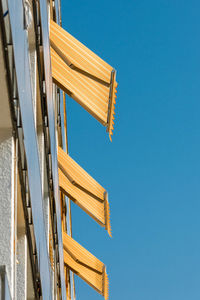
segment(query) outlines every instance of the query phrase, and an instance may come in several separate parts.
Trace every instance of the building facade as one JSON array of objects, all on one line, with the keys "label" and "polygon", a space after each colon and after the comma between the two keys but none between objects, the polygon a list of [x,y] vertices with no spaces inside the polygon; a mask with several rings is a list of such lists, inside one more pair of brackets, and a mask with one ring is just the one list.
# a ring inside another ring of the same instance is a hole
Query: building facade
[{"label": "building facade", "polygon": [[71,238],[71,218],[70,201],[73,201],[111,234],[109,215],[109,207],[106,190],[102,187],[68,155],[67,140],[65,96],[65,92],[81,105],[105,127],[111,137],[113,128],[114,110],[116,87],[115,70],[64,30],[61,26],[61,19],[60,0],[0,0],[0,85],[1,89],[0,102],[0,256],[0,291],[1,299],[75,299],[74,272],[107,299],[108,295],[108,282],[105,265]]}]

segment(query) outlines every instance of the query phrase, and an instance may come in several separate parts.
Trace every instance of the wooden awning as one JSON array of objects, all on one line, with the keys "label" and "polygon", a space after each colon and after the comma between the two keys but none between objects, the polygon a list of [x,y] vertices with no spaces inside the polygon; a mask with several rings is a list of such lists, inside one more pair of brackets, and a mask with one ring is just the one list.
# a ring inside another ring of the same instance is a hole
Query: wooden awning
[{"label": "wooden awning", "polygon": [[107,230],[111,237],[110,212],[108,200],[108,196],[106,190],[96,181],[82,168],[65,152],[58,146],[58,155],[59,177],[59,185],[61,190],[72,200],[78,205],[95,220],[103,227]]},{"label": "wooden awning", "polygon": [[51,51],[52,73],[54,82],[65,92],[83,107],[102,124],[107,127],[107,131],[109,132],[110,140],[113,133],[114,120],[116,97],[116,90],[117,86],[116,77],[116,71],[108,64],[99,57],[52,20],[50,22],[50,37]]},{"label": "wooden awning", "polygon": [[63,232],[63,240],[64,258],[64,262],[68,267],[70,269],[76,274],[80,277],[92,287],[99,293],[104,296],[106,300],[108,299],[108,278],[105,265],[93,255],[78,243],[67,234],[68,233]]}]

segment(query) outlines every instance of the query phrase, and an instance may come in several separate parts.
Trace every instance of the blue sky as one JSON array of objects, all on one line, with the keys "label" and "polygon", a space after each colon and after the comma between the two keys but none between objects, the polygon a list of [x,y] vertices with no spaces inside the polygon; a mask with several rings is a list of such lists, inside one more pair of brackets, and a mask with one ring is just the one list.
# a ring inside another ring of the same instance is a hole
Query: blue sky
[{"label": "blue sky", "polygon": [[[110,282],[110,300],[132,299],[141,300],[200,300],[200,12],[200,2],[194,0],[188,1],[166,0],[98,1],[62,0],[62,15],[63,27],[117,69],[117,79],[119,83],[116,111],[116,121],[113,140],[111,144],[104,128],[77,104],[71,99],[67,97],[69,147],[70,155],[109,191],[113,237],[111,240],[106,232],[75,204],[72,205],[73,237],[106,264]],[[78,300],[99,300],[103,298],[80,279],[76,278],[76,292]]]}]

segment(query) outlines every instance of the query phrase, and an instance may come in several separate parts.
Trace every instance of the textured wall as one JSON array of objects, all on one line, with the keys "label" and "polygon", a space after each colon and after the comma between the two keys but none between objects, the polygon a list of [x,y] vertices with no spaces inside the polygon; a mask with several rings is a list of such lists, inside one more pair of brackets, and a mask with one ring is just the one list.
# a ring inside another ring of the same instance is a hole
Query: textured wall
[{"label": "textured wall", "polygon": [[6,140],[0,144],[0,205],[0,235],[1,239],[0,244],[0,265],[6,265],[9,287],[10,287],[11,295],[13,294],[13,287],[14,265],[14,195],[13,190],[14,186],[13,182],[14,164],[14,148],[13,139],[11,138]]},{"label": "textured wall", "polygon": [[18,230],[17,235],[17,257],[16,266],[17,286],[17,299],[24,300],[28,299],[27,298],[27,241],[25,233],[25,228],[20,229],[22,230]]},{"label": "textured wall", "polygon": [[2,280],[0,276],[0,297],[2,297]]}]

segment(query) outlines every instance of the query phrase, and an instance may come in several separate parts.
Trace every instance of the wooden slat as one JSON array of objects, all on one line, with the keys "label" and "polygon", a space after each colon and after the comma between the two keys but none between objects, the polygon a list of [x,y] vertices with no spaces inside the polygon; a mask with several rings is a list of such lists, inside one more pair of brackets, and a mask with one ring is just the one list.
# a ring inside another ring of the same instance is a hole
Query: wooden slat
[{"label": "wooden slat", "polygon": [[117,87],[115,70],[98,56],[81,43],[52,20],[50,22],[50,37],[51,49],[52,71],[52,76],[54,81],[61,89],[76,101],[85,109],[105,127],[106,125],[111,141],[114,127],[114,113],[116,98],[116,87]]},{"label": "wooden slat", "polygon": [[103,270],[104,264],[93,255],[77,242],[72,238],[65,232],[63,232],[63,246],[65,250],[67,249],[69,253],[72,253],[75,259],[81,263],[94,270],[95,272],[103,274]]},{"label": "wooden slat", "polygon": [[112,86],[111,90],[110,105],[108,121],[108,125],[107,130],[109,133],[109,137],[112,142],[112,138],[114,127],[114,122],[115,116],[114,118],[115,112],[116,97],[117,87],[117,82],[115,81],[116,75],[115,71],[114,73],[113,71],[112,78]]},{"label": "wooden slat", "polygon": [[[109,205],[106,190],[104,193],[105,197],[101,199],[93,195],[93,191],[88,193],[88,189],[90,189],[90,185],[87,181],[87,189],[75,184],[76,179],[79,180],[79,184],[81,184],[81,179],[75,177],[80,175],[76,174],[76,172],[74,177],[74,170],[72,164],[66,166],[64,160],[60,158],[59,154],[66,155],[68,154],[64,153],[59,149],[58,153],[59,171],[58,169],[59,177],[59,185],[62,192],[64,193],[98,223],[107,230],[109,235],[111,236],[110,213]],[[83,172],[83,175],[85,171],[81,168],[79,169]],[[102,196],[102,192],[98,194]],[[85,183],[84,179],[83,181],[84,185]],[[73,160],[71,162],[75,163]]]},{"label": "wooden slat", "polygon": [[106,190],[95,180],[78,164],[65,152],[63,151],[61,147],[58,147],[58,163],[64,174],[69,174],[69,175],[72,179],[76,185],[82,188],[95,196],[104,202]]},{"label": "wooden slat", "polygon": [[50,24],[50,40],[51,46],[59,49],[60,54],[62,58],[66,57],[69,65],[71,64],[86,73],[88,73],[101,80],[108,84],[110,84],[111,73],[113,68],[93,52],[81,43],[66,31],[53,21],[51,19]]},{"label": "wooden slat", "polygon": [[63,231],[63,238],[64,258],[64,262],[73,272],[79,276],[98,292],[106,298],[104,299],[108,299],[108,280],[107,275],[105,269],[105,265],[93,255],[73,239]]},{"label": "wooden slat", "polygon": [[108,105],[109,95],[109,88],[107,87],[102,88],[101,84],[94,82],[90,78],[86,78],[82,75],[70,69],[65,63],[51,47],[52,76],[55,83],[84,108],[93,116],[104,125],[107,124]]},{"label": "wooden slat", "polygon": [[104,203],[101,202],[95,199],[91,196],[81,190],[71,183],[59,168],[59,185],[62,191],[72,200],[79,206],[102,226],[105,226],[105,224]]}]

